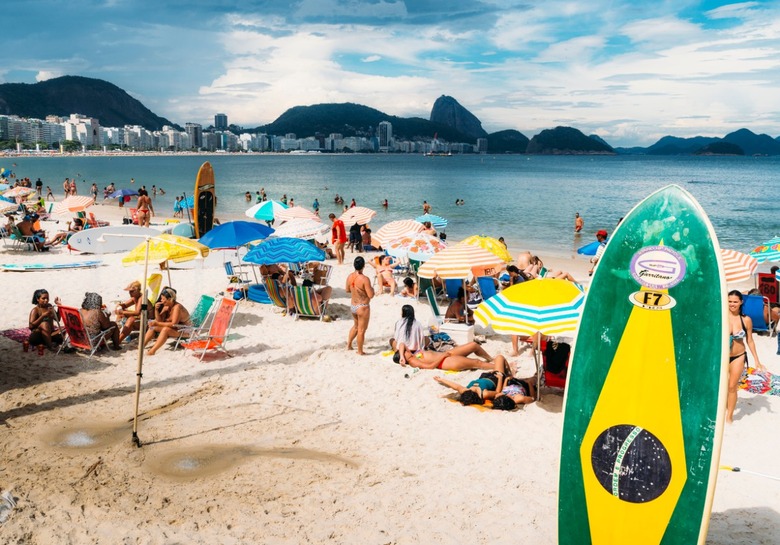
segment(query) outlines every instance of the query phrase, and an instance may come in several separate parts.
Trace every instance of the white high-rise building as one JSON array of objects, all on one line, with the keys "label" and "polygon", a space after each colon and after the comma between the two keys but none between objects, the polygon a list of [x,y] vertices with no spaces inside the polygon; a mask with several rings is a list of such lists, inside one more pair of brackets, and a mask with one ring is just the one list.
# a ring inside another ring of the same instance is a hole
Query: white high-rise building
[{"label": "white high-rise building", "polygon": [[392,124],[387,121],[383,121],[379,123],[378,129],[379,151],[382,152],[388,152],[392,147]]}]

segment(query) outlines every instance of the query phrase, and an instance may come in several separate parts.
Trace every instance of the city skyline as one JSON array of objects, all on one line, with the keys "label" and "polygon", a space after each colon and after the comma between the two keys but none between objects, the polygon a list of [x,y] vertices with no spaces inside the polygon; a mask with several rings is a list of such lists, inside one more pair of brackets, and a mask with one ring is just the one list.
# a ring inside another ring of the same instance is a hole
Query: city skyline
[{"label": "city skyline", "polygon": [[353,101],[401,117],[429,117],[434,100],[448,94],[479,118],[488,133],[513,128],[529,136],[562,124],[601,136],[614,146],[650,145],[663,136],[721,136],[740,128],[780,136],[780,107],[774,97],[780,85],[780,5],[776,2],[674,2],[640,5],[630,2],[604,0],[532,3],[498,0],[434,2],[336,0],[209,2],[154,4],[144,1],[109,0],[56,4],[51,0],[10,3],[4,11],[6,24],[21,31],[7,35],[0,71],[1,81],[31,83],[67,74],[104,79],[120,86],[157,114],[177,123],[213,124],[215,113],[225,113],[231,122],[248,128],[270,123],[292,106]]}]

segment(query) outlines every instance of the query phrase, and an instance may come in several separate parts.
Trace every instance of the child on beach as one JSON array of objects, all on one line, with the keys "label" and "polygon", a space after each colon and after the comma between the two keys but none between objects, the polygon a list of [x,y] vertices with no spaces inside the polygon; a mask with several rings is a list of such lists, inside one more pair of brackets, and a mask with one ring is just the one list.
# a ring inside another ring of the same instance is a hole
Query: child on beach
[{"label": "child on beach", "polygon": [[56,329],[54,324],[58,321],[57,313],[54,308],[49,302],[49,294],[47,290],[43,289],[36,289],[33,295],[32,302],[34,306],[30,313],[28,321],[28,325],[31,332],[28,342],[33,346],[42,344],[51,349],[53,342],[62,343],[62,337],[58,329]]}]

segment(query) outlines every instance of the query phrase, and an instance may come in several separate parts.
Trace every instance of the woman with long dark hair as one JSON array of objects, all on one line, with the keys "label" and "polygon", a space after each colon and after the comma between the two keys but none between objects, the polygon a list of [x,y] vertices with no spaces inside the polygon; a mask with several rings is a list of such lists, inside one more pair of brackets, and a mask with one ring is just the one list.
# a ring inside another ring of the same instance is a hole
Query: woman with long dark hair
[{"label": "woman with long dark hair", "polygon": [[427,330],[420,322],[416,320],[413,306],[409,305],[403,305],[401,312],[401,319],[396,322],[395,326],[394,337],[389,340],[392,349],[405,355],[406,350],[415,353],[424,349],[428,343],[427,334]]},{"label": "woman with long dark hair", "polygon": [[733,290],[728,293],[728,321],[730,337],[729,371],[726,422],[732,423],[737,400],[737,392],[740,378],[748,363],[747,348],[749,348],[755,361],[754,367],[761,370],[765,369],[759,360],[752,334],[753,325],[750,317],[742,314],[743,294],[737,290]]}]

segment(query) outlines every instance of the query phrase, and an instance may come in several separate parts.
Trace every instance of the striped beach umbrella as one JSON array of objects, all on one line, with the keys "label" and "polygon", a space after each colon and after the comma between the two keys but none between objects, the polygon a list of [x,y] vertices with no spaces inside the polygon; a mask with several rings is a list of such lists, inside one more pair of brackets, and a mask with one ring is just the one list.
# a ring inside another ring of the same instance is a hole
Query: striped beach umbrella
[{"label": "striped beach umbrella", "polygon": [[780,261],[780,237],[776,237],[761,244],[752,250],[749,255],[755,258],[760,263],[772,261]]},{"label": "striped beach umbrella", "polygon": [[83,196],[76,195],[72,196],[69,196],[53,205],[52,209],[52,213],[57,214],[66,214],[82,212],[95,203],[95,198],[88,196]]},{"label": "striped beach umbrella", "polygon": [[16,211],[19,207],[19,205],[15,203],[5,202],[0,202],[0,214],[3,214]]},{"label": "striped beach umbrella", "polygon": [[321,221],[319,217],[314,212],[299,206],[294,206],[283,210],[280,210],[275,213],[275,220],[279,222],[284,222],[296,219],[307,219],[317,221]]},{"label": "striped beach umbrella", "polygon": [[447,244],[434,236],[423,233],[412,233],[393,240],[387,243],[383,243],[383,247],[390,256],[401,258],[405,257],[417,261],[426,261],[432,257],[437,253],[447,248]]},{"label": "striped beach umbrella", "polygon": [[292,238],[297,238],[306,240],[315,238],[329,231],[332,226],[311,219],[297,218],[285,222],[275,230],[271,236],[275,238],[287,237]]},{"label": "striped beach umbrella", "polygon": [[435,229],[446,229],[448,224],[448,220],[437,215],[429,214],[425,214],[414,219],[421,223],[430,222]]},{"label": "striped beach umbrella", "polygon": [[725,277],[727,283],[735,283],[749,280],[755,273],[758,266],[758,261],[753,257],[738,251],[726,249],[721,249],[721,253],[724,267]]},{"label": "striped beach umbrella", "polygon": [[260,265],[267,265],[281,263],[298,263],[312,261],[323,261],[326,257],[325,252],[310,242],[297,238],[270,238],[265,241],[252,248],[243,258],[244,262]]},{"label": "striped beach umbrella", "polygon": [[489,325],[497,332],[516,335],[533,335],[537,333],[548,335],[558,335],[576,330],[580,317],[585,298],[581,287],[569,281],[551,278],[530,280],[507,288],[495,296],[481,303],[474,312],[475,319],[485,326]]},{"label": "striped beach umbrella", "polygon": [[[418,271],[419,276],[425,278],[433,278],[437,276],[443,279],[467,279],[472,273],[476,276],[488,276],[496,273],[503,268],[503,263],[497,256],[479,247],[471,245],[455,245],[447,248],[437,253],[423,264]],[[410,254],[409,258],[415,259]]]},{"label": "striped beach umbrella", "polygon": [[364,207],[356,206],[349,209],[343,213],[339,219],[344,222],[345,226],[350,227],[356,223],[362,225],[367,224],[376,216],[377,212],[371,209]]},{"label": "striped beach umbrella", "polygon": [[6,191],[3,195],[5,197],[10,198],[25,197],[32,194],[36,192],[36,190],[31,188],[21,186],[17,186]]},{"label": "striped beach umbrella", "polygon": [[266,221],[274,221],[277,213],[288,208],[286,204],[272,200],[268,200],[257,204],[245,211],[245,215],[250,218]]},{"label": "striped beach umbrella", "polygon": [[388,223],[380,228],[372,236],[372,240],[384,247],[388,243],[404,236],[419,233],[425,229],[423,224],[414,220],[396,220]]},{"label": "striped beach umbrella", "polygon": [[511,263],[513,259],[506,246],[496,238],[483,235],[473,235],[463,240],[458,244],[468,244],[480,247],[499,257],[500,259],[506,263]]}]

